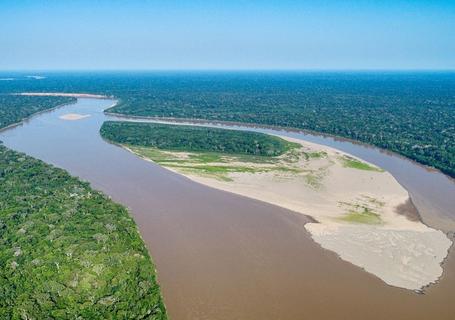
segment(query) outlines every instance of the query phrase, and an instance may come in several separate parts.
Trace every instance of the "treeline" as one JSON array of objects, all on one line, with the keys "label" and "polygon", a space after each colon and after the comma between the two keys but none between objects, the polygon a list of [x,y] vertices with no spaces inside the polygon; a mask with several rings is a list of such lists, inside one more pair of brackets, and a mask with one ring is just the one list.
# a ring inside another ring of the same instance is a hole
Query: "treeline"
[{"label": "treeline", "polygon": [[213,152],[231,154],[239,154],[261,156],[277,156],[284,153],[296,145],[280,138],[260,133],[204,127],[181,125],[174,125],[150,123],[108,121],[103,123],[100,132],[102,137],[112,142],[130,145],[152,147],[165,150],[184,151]]},{"label": "treeline", "polygon": [[57,73],[47,74],[48,78],[41,80],[17,81],[5,81],[0,88],[0,92],[44,91],[86,92],[113,95],[120,99],[120,104],[109,111],[130,115],[164,117],[195,118],[211,120],[244,122],[312,130],[357,140],[399,153],[421,163],[435,167],[455,178],[455,72],[373,72],[301,73],[295,72],[281,73],[277,72],[197,73],[135,73],[71,74]]},{"label": "treeline", "polygon": [[76,98],[66,97],[48,97],[26,96],[20,96],[4,94],[0,94],[0,128],[19,122],[23,119],[26,118],[35,113],[50,109],[60,105],[71,103],[76,101]]}]

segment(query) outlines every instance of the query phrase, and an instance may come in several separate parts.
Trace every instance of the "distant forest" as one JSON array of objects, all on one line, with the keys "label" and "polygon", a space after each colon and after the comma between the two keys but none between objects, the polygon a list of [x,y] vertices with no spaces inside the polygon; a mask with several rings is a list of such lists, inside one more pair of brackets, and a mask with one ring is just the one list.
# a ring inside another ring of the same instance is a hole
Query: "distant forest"
[{"label": "distant forest", "polygon": [[406,73],[393,72],[363,73],[264,73],[199,73],[188,73],[146,73],[50,74],[44,80],[9,81],[0,88],[0,92],[37,91],[56,91],[101,93],[117,97],[121,102],[109,112],[140,116],[187,118],[262,124],[310,130],[353,139],[393,151],[419,162],[439,169],[455,178],[455,73],[432,73],[428,72]]}]

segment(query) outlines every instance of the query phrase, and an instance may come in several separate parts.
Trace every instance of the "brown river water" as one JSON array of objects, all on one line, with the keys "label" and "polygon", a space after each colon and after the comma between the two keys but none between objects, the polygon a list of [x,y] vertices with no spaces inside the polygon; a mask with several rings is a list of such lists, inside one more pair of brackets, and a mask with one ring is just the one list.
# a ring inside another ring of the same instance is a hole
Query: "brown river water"
[{"label": "brown river water", "polygon": [[[129,208],[153,257],[167,308],[171,319],[350,319],[455,319],[455,254],[453,249],[444,263],[444,274],[437,283],[427,288],[423,294],[389,286],[374,276],[353,265],[338,258],[336,254],[323,249],[313,241],[303,226],[309,219],[300,214],[255,200],[209,188],[141,159],[121,148],[106,142],[99,136],[99,129],[104,120],[120,118],[104,115],[103,110],[113,104],[114,100],[79,99],[78,103],[38,115],[18,126],[0,132],[0,138],[6,146],[25,153],[67,170],[72,174],[90,182],[93,187],[102,191]],[[455,182],[440,173],[429,170],[401,157],[358,144],[305,133],[276,131],[268,129],[236,127],[287,135],[331,146],[360,157],[391,172],[409,192],[425,223],[448,232],[452,239],[455,228]],[[76,121],[64,121],[58,117],[68,113],[90,114],[92,116]]]}]

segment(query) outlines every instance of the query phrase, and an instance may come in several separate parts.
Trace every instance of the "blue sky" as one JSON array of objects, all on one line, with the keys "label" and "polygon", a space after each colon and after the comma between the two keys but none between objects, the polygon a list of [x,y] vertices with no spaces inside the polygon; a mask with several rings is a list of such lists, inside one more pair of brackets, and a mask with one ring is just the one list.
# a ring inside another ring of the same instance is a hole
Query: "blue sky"
[{"label": "blue sky", "polygon": [[199,69],[288,69],[292,70],[313,69],[343,70],[362,69],[455,69],[455,1],[387,1],[253,1],[148,1],[144,0],[78,1],[0,0],[0,70],[81,70],[154,69],[166,70]]}]

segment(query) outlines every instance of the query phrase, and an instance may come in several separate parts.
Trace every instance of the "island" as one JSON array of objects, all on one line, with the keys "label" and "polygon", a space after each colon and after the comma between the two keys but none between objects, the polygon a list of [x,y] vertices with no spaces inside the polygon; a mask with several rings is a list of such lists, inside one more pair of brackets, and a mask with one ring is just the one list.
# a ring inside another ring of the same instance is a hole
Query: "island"
[{"label": "island", "polygon": [[310,216],[315,221],[304,225],[314,240],[324,248],[335,252],[343,259],[377,276],[389,285],[419,291],[439,278],[443,271],[441,264],[445,258],[452,243],[443,232],[429,227],[422,223],[407,191],[386,171],[351,155],[332,148],[300,140],[254,132],[186,125],[120,121],[106,121],[100,129],[101,136],[109,142],[118,144],[139,156],[205,185],[270,203]]}]

